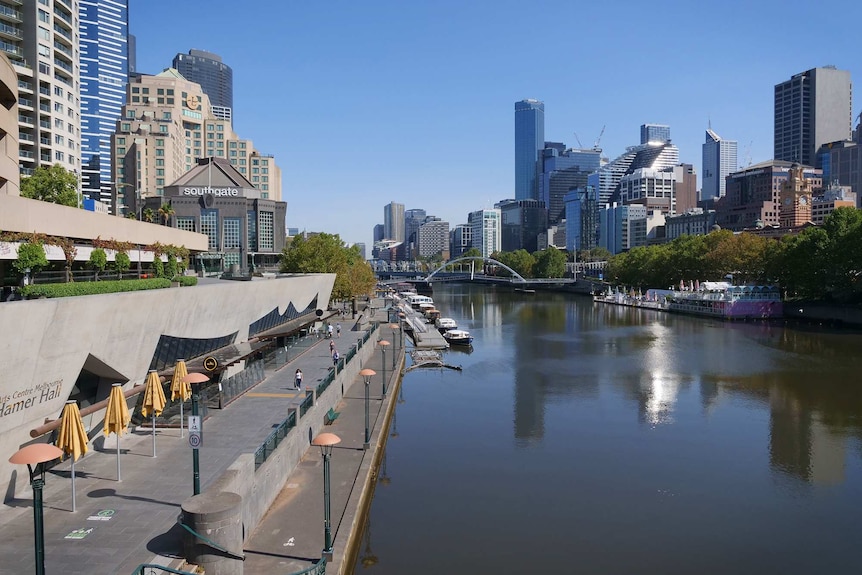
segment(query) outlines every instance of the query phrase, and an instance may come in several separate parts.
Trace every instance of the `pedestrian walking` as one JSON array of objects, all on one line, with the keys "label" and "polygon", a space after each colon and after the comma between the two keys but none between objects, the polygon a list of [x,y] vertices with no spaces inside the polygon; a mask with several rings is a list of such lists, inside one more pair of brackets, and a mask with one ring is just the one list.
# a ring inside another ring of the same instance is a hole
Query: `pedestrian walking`
[{"label": "pedestrian walking", "polygon": [[297,390],[301,390],[303,375],[302,371],[298,368],[295,373],[295,386]]},{"label": "pedestrian walking", "polygon": [[342,324],[338,323],[336,325],[336,331],[337,337],[340,337],[341,331],[341,325]]},{"label": "pedestrian walking", "polygon": [[334,341],[330,340],[329,346],[330,350],[331,355],[335,349],[335,345]]},{"label": "pedestrian walking", "polygon": [[327,337],[331,339],[333,334],[333,328],[332,324],[329,324],[327,327]]},{"label": "pedestrian walking", "polygon": [[332,353],[333,365],[337,365],[340,358],[340,357],[339,353],[337,349],[334,349]]}]

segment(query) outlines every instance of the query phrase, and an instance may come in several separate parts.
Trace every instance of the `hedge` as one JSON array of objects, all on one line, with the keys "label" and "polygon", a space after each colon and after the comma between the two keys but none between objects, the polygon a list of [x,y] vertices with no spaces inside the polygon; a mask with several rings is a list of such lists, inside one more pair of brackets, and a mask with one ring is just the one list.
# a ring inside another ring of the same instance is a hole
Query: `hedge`
[{"label": "hedge", "polygon": [[[86,282],[43,284],[33,284],[20,288],[21,295],[30,299],[43,297],[52,298],[111,293],[156,289],[169,288],[171,283],[169,279],[161,278],[141,279],[95,282]],[[191,279],[198,279],[193,277]]]},{"label": "hedge", "polygon": [[178,281],[180,285],[185,287],[197,285],[199,279],[195,276],[178,276],[174,278],[174,281]]}]

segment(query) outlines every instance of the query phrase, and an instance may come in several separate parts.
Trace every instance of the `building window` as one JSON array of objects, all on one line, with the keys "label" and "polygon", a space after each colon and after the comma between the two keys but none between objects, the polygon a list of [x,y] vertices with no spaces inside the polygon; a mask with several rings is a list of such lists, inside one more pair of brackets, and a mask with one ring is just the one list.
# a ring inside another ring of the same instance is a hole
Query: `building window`
[{"label": "building window", "polygon": [[163,120],[170,120],[172,119],[172,115],[171,112],[167,111],[165,112],[163,112]]},{"label": "building window", "polygon": [[136,86],[132,86],[131,91],[133,94],[137,94],[140,93],[140,87]]},{"label": "building window", "polygon": [[155,164],[157,166],[164,166],[164,159],[156,159]]},{"label": "building window", "polygon": [[136,111],[133,109],[127,109],[126,114],[126,118],[130,119],[134,119],[136,116]]},{"label": "building window", "polygon": [[175,217],[177,229],[192,232],[196,232],[196,223],[194,217],[184,216]]},{"label": "building window", "polygon": [[259,216],[259,247],[260,251],[272,251],[274,248],[274,216],[273,212],[260,211]]},{"label": "building window", "polygon": [[215,252],[219,251],[218,217],[218,210],[212,209],[205,209],[201,211],[201,233],[202,233],[208,236],[208,251]]},{"label": "building window", "polygon": [[247,238],[248,251],[252,252],[257,251],[258,247],[257,242],[257,228],[256,213],[252,210],[247,212],[248,237]]},{"label": "building window", "polygon": [[122,123],[121,126],[121,130],[124,132],[128,132],[131,130],[130,125],[130,123]]},{"label": "building window", "polygon": [[240,248],[240,242],[241,218],[224,218],[223,223],[224,249],[227,250]]},{"label": "building window", "polygon": [[125,139],[124,137],[120,137],[118,138],[117,139],[117,144],[121,145],[125,145]]},{"label": "building window", "polygon": [[65,156],[64,152],[60,151],[56,151],[55,154],[55,160],[59,161],[63,161],[65,157]]},{"label": "building window", "polygon": [[126,149],[125,147],[119,147],[117,150],[117,155],[119,156],[123,156],[125,155],[127,150]]},{"label": "building window", "polygon": [[168,133],[168,126],[163,124],[162,124],[158,127],[160,128],[159,132],[162,133]]}]

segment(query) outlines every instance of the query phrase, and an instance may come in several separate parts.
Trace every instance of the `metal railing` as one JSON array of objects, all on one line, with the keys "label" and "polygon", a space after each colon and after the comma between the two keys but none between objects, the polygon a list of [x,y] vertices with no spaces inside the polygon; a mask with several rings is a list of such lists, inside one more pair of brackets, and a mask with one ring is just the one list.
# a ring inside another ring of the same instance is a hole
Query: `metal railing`
[{"label": "metal railing", "polygon": [[140,564],[132,573],[132,575],[160,575],[166,573],[178,575],[197,575],[194,573],[175,569],[165,566],[154,564]]},{"label": "metal railing", "polygon": [[291,429],[296,426],[296,416],[295,412],[289,415],[267,438],[261,446],[254,453],[255,471],[263,464],[287,436]]},{"label": "metal railing", "polygon": [[317,563],[306,569],[302,571],[291,574],[292,575],[325,575],[326,571],[326,558],[321,558]]}]

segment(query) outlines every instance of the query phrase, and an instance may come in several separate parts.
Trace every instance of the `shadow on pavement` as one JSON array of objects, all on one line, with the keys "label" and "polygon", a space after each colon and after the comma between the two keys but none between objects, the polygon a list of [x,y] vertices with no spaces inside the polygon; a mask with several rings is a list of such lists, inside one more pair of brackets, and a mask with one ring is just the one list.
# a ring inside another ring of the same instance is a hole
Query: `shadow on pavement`
[{"label": "shadow on pavement", "polygon": [[170,530],[151,539],[146,546],[147,550],[155,554],[176,559],[184,559],[183,546],[183,537],[185,532],[179,524],[175,523]]},{"label": "shadow on pavement", "polygon": [[163,505],[177,507],[181,507],[181,505],[176,503],[171,503],[160,500],[137,496],[118,494],[115,489],[105,488],[101,489],[97,489],[87,492],[87,496],[91,498],[116,497],[122,499],[133,501],[140,501],[160,504]]}]

